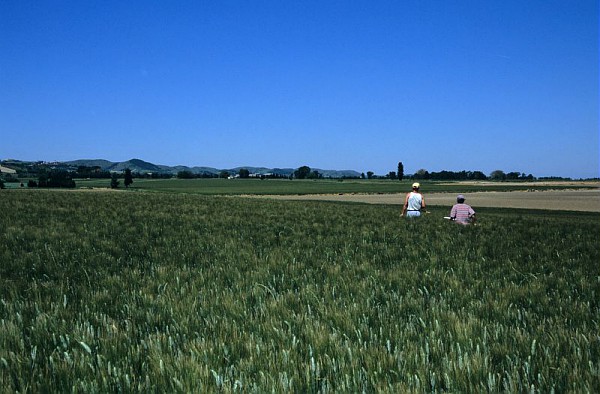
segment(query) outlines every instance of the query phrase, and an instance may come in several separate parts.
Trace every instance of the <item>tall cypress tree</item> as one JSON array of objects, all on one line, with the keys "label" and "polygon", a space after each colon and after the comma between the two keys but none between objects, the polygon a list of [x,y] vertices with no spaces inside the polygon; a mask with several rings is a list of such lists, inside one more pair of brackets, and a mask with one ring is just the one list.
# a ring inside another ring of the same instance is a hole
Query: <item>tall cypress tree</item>
[{"label": "tall cypress tree", "polygon": [[397,174],[399,181],[402,181],[404,176],[404,167],[402,162],[399,162],[398,165],[398,169]]},{"label": "tall cypress tree", "polygon": [[131,171],[128,167],[126,170],[125,168],[124,180],[124,184],[127,189],[133,182],[133,179]]}]

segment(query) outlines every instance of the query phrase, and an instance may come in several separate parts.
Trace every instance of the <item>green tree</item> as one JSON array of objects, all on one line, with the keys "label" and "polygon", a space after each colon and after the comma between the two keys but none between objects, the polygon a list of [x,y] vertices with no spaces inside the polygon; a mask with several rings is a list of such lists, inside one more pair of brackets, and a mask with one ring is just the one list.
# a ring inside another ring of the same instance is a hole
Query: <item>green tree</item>
[{"label": "green tree", "polygon": [[109,178],[110,174],[106,171],[103,171],[100,166],[78,166],[77,170],[74,177],[83,178]]},{"label": "green tree", "polygon": [[219,178],[223,178],[225,179],[229,178],[230,174],[228,171],[221,171],[219,175]]},{"label": "green tree", "polygon": [[41,171],[38,176],[38,186],[41,187],[47,187],[48,185],[48,180],[49,176],[48,175],[45,171]]},{"label": "green tree", "polygon": [[397,176],[399,181],[402,181],[404,176],[404,167],[402,162],[399,162],[398,165]]},{"label": "green tree", "polygon": [[295,178],[300,179],[306,179],[309,175],[311,172],[311,171],[310,167],[306,166],[300,166],[295,172],[294,170],[294,174]]},{"label": "green tree", "polygon": [[48,173],[44,172],[40,173],[38,187],[61,188],[72,188],[77,187],[69,172],[62,170],[53,170]]},{"label": "green tree", "polygon": [[238,172],[240,178],[249,178],[250,173],[248,169],[243,168],[239,170],[239,174]]},{"label": "green tree", "polygon": [[391,179],[396,179],[397,177],[396,172],[392,171],[391,170],[388,174],[388,178]]},{"label": "green tree", "polygon": [[517,180],[519,179],[521,174],[518,172],[510,172],[506,174],[505,177],[506,180]]},{"label": "green tree", "polygon": [[111,176],[111,180],[110,187],[113,189],[115,189],[119,187],[120,182],[118,179],[118,174],[116,173],[112,173]]},{"label": "green tree", "polygon": [[486,180],[487,178],[487,177],[483,172],[479,171],[473,171],[470,175],[468,179],[479,180]]},{"label": "green tree", "polygon": [[374,174],[375,173],[371,171],[367,171],[367,179],[372,179],[372,178]]},{"label": "green tree", "polygon": [[430,177],[430,175],[428,171],[424,169],[420,169],[414,174],[414,178],[417,179],[429,179]]},{"label": "green tree", "polygon": [[124,184],[127,189],[133,182],[133,179],[131,170],[128,167],[124,172]]},{"label": "green tree", "polygon": [[490,179],[496,181],[500,181],[505,180],[506,176],[504,172],[501,170],[494,170],[490,175]]},{"label": "green tree", "polygon": [[316,170],[312,170],[307,176],[308,179],[317,179],[322,178],[322,175]]},{"label": "green tree", "polygon": [[177,178],[182,179],[190,179],[194,178],[194,174],[190,171],[188,170],[182,170],[184,171],[179,171],[177,174]]}]

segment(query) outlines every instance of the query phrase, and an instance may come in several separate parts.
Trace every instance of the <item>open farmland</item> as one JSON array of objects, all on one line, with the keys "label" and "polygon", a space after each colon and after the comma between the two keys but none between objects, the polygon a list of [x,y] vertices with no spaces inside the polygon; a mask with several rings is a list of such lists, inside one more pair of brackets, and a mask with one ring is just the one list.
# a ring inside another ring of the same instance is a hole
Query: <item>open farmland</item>
[{"label": "open farmland", "polygon": [[447,207],[431,207],[432,214],[417,221],[398,220],[398,206],[206,196],[191,193],[16,190],[0,191],[0,384],[6,392],[209,391],[283,392],[436,391],[466,392],[481,391],[600,392],[600,216],[596,213],[485,208],[478,226],[464,228],[440,219]]},{"label": "open farmland", "polygon": [[[457,193],[465,194],[469,204],[476,208],[482,207],[553,210],[593,212],[600,212],[600,182],[595,181],[577,182],[572,181],[560,182],[505,182],[501,183],[493,182],[480,182],[424,183],[421,191],[425,197],[426,203],[430,206],[440,206],[451,207],[456,201]],[[406,194],[406,190],[410,190],[410,185],[406,184],[405,191],[397,193],[389,192],[368,193],[354,192],[349,193],[289,194],[282,195],[278,194],[267,195],[253,194],[252,197],[262,197],[282,200],[355,202],[373,204],[402,205]]]},{"label": "open farmland", "polygon": [[[556,190],[500,192],[496,191],[482,192],[474,192],[466,194],[467,202],[475,208],[482,207],[553,210],[600,212],[600,189],[593,190]],[[290,195],[282,195],[260,196],[270,198],[290,200],[311,200],[366,203],[371,204],[392,204],[399,205],[403,204],[406,193],[368,194],[345,194]],[[427,193],[423,191],[427,205],[451,207],[456,202],[457,193]]]},{"label": "open farmland", "polygon": [[[197,194],[208,195],[307,195],[330,194],[395,194],[410,191],[412,180],[401,181],[374,179],[373,180],[341,179],[298,180],[278,179],[261,180],[255,179],[135,179],[133,185],[130,189],[135,190]],[[444,182],[426,181],[421,183],[423,191],[427,193],[466,193],[487,191],[504,192],[511,191],[578,190],[599,190],[600,182],[595,181],[547,182]],[[77,186],[82,189],[105,189],[109,187],[111,180],[103,179],[76,179]]]}]

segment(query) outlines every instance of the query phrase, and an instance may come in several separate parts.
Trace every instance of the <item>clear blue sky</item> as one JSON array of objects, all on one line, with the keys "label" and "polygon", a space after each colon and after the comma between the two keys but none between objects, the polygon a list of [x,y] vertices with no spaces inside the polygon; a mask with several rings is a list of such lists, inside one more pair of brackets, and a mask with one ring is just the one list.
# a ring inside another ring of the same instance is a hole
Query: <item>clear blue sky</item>
[{"label": "clear blue sky", "polygon": [[599,177],[599,138],[598,1],[508,0],[438,1],[417,0],[397,1],[251,1],[84,1],[4,0],[0,2],[0,159],[61,161],[100,158],[116,161],[138,158],[158,164],[230,168],[238,166],[300,167],[370,171],[383,175],[395,170],[401,160],[406,172],[451,170],[516,171],[542,176]]}]

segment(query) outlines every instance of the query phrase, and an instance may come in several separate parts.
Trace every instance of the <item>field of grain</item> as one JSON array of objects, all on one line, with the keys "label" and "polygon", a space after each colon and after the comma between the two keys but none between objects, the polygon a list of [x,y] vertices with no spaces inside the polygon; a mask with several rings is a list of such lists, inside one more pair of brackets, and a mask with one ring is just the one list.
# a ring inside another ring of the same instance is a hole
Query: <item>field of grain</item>
[{"label": "field of grain", "polygon": [[600,215],[594,212],[520,211],[488,208],[478,226],[465,228],[439,219],[447,208],[432,206],[432,213],[417,221],[399,220],[397,206],[318,201],[287,201],[140,191],[100,192],[33,190],[0,190],[0,385],[5,392],[479,392],[600,392],[600,249]]}]

